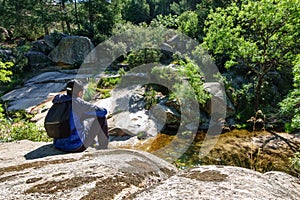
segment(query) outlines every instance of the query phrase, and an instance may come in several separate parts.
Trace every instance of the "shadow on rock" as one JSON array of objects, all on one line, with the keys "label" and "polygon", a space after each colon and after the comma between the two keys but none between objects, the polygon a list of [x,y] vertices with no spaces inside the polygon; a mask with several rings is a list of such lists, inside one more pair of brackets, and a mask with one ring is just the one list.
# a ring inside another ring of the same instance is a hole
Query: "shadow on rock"
[{"label": "shadow on rock", "polygon": [[66,153],[57,149],[52,145],[54,144],[49,144],[42,146],[24,155],[24,156],[26,160],[30,160],[35,159],[42,158],[50,156],[60,155],[62,154],[66,154]]}]

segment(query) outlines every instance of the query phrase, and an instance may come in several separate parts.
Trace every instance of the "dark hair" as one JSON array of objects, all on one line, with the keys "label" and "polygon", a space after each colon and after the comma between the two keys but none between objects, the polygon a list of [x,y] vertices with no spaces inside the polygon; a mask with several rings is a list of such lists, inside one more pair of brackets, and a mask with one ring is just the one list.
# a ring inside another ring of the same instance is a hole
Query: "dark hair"
[{"label": "dark hair", "polygon": [[66,90],[68,95],[77,94],[81,91],[85,90],[84,89],[84,87],[81,81],[77,80],[72,80],[68,82],[66,86]]}]

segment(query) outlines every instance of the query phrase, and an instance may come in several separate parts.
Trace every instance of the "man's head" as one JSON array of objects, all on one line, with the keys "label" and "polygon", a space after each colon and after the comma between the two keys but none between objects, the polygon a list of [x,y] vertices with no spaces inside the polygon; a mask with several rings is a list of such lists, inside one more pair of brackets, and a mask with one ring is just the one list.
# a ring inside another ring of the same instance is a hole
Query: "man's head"
[{"label": "man's head", "polygon": [[78,96],[82,96],[84,89],[84,87],[81,81],[77,80],[72,80],[68,82],[66,86],[67,94],[70,95]]}]

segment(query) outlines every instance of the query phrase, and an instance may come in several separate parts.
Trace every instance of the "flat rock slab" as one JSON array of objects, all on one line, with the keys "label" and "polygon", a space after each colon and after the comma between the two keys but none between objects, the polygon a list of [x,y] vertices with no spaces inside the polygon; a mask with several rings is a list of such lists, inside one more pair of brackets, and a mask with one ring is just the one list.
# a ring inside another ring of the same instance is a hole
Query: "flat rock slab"
[{"label": "flat rock slab", "polygon": [[21,142],[5,143],[0,144],[1,161],[0,172],[0,199],[85,199],[120,199],[128,197],[165,179],[174,174],[177,170],[174,166],[148,153],[131,150],[120,150],[114,149],[97,151],[93,149],[89,149],[85,153],[65,154],[54,149],[50,143],[35,143],[27,141],[19,141]]},{"label": "flat rock slab", "polygon": [[203,199],[208,200],[237,200],[235,199],[244,200],[296,200],[300,199],[300,181],[296,178],[281,172],[268,172],[264,174],[243,168],[228,166],[203,166],[186,171],[183,171],[168,179],[162,183],[139,194],[134,198],[141,200],[143,199],[168,200],[184,199],[195,200]]}]

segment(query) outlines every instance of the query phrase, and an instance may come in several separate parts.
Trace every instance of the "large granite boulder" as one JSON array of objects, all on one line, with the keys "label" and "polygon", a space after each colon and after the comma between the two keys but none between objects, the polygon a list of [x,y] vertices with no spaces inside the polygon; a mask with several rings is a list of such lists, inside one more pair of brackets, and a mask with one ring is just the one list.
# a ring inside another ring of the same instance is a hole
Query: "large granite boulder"
[{"label": "large granite boulder", "polygon": [[26,53],[26,57],[28,58],[28,65],[34,68],[46,67],[50,65],[51,61],[49,60],[48,56],[41,52],[37,51],[30,51]]},{"label": "large granite boulder", "polygon": [[60,41],[63,38],[68,36],[69,35],[59,32],[56,31],[52,33],[44,36],[44,40],[47,45],[48,46],[52,49],[54,49]]},{"label": "large granite boulder", "polygon": [[[224,86],[217,82],[206,82],[208,83],[204,83],[204,89],[215,97],[214,101],[215,101],[214,105],[217,106],[225,106],[226,116],[226,117],[230,117],[234,115],[235,113],[235,109],[230,99],[228,98],[226,93],[225,92]],[[212,107],[212,102],[210,101],[208,101],[204,109],[208,114],[211,114],[213,108]]]},{"label": "large granite boulder", "polygon": [[46,55],[48,55],[51,51],[54,48],[52,48],[48,45],[47,44],[45,41],[46,40],[36,40],[38,41],[34,41],[32,44],[32,50],[35,51],[41,52],[45,54]]},{"label": "large granite boulder", "polygon": [[196,199],[254,199],[258,200],[265,199],[296,200],[300,198],[300,188],[299,179],[281,172],[268,172],[263,174],[247,169],[228,166],[200,166],[196,168],[181,171],[165,161],[149,153],[133,150],[115,149],[111,143],[109,150],[96,150],[89,147],[84,153],[66,154],[57,150],[49,143],[41,143],[26,141],[19,141],[10,143],[0,143],[0,199],[116,199]]},{"label": "large granite boulder", "polygon": [[94,47],[94,46],[90,39],[86,37],[80,36],[69,36],[62,38],[59,43],[51,52],[48,56],[54,63],[58,63],[71,64],[81,63]]},{"label": "large granite boulder", "polygon": [[108,120],[109,131],[111,135],[115,136],[120,135],[125,135],[132,136],[143,135],[143,137],[154,136],[161,130],[157,123],[155,119],[151,118],[148,111],[144,109],[145,105],[145,101],[143,96],[144,88],[140,86],[132,86],[134,87],[120,88],[111,91],[111,97],[108,99],[104,99],[95,103],[98,105],[107,108],[109,113],[111,116]]}]

